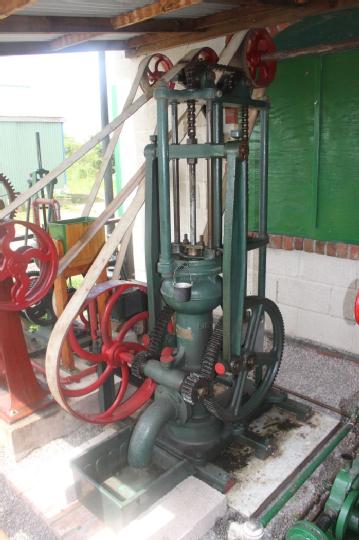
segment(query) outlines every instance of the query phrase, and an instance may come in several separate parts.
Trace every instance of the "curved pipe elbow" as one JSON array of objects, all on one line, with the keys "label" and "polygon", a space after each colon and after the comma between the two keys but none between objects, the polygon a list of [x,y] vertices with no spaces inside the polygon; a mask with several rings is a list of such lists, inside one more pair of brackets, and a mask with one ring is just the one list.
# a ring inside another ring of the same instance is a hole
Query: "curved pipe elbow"
[{"label": "curved pipe elbow", "polygon": [[156,439],[161,430],[168,421],[176,419],[177,413],[175,403],[170,399],[160,398],[152,403],[144,412],[137,421],[130,440],[128,452],[128,462],[130,466],[137,468],[143,468],[147,467],[151,464],[153,449]]}]

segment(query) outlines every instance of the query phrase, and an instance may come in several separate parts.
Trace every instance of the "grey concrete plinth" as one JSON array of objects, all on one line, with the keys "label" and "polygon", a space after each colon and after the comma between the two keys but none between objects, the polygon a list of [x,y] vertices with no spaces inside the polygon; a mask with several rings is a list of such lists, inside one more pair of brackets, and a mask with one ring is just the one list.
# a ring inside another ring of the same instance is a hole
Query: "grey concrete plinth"
[{"label": "grey concrete plinth", "polygon": [[67,435],[76,430],[81,425],[81,421],[70,415],[55,403],[46,408],[36,412],[12,424],[0,420],[0,444],[6,445],[14,457],[16,461],[20,460],[35,449],[43,446],[53,440]]}]

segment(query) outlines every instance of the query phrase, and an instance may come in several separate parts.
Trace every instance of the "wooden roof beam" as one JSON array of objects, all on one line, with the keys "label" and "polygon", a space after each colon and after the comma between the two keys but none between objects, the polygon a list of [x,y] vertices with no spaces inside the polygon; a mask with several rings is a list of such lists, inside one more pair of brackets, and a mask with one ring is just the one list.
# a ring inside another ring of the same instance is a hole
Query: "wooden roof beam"
[{"label": "wooden roof beam", "polygon": [[[14,15],[0,21],[0,33],[61,33],[66,34],[70,33],[93,32],[116,32],[111,23],[111,18],[93,17],[44,16],[36,16]],[[148,33],[157,32],[174,32],[193,31],[195,28],[196,21],[192,19],[179,19],[171,18],[169,19],[148,20],[128,27],[121,28],[121,33],[125,33],[144,32]]]},{"label": "wooden roof beam", "polygon": [[135,56],[152,52],[158,50],[175,47],[181,45],[194,43],[198,41],[222,36],[250,28],[271,26],[282,23],[294,23],[306,17],[318,15],[327,12],[332,12],[349,8],[359,6],[358,0],[318,0],[310,3],[285,7],[281,4],[273,5],[257,1],[254,5],[220,12],[212,15],[196,19],[196,31],[179,34],[157,34],[155,39],[148,34],[137,36],[126,41],[127,50],[126,56]]},{"label": "wooden roof beam", "polygon": [[82,32],[80,33],[74,33],[66,34],[57,38],[49,42],[49,48],[53,51],[60,51],[66,48],[81,44],[89,41],[95,37],[99,36],[104,34],[100,32],[94,33],[96,32]]},{"label": "wooden roof beam", "polygon": [[19,10],[20,10],[29,5],[36,3],[37,0],[1,0],[0,3],[0,19],[3,19],[14,13]]},{"label": "wooden roof beam", "polygon": [[111,20],[112,24],[115,29],[121,29],[125,27],[134,25],[141,22],[151,19],[157,16],[166,14],[195,5],[200,4],[203,0],[159,0],[152,3],[136,9],[127,13],[124,13],[114,17]]}]

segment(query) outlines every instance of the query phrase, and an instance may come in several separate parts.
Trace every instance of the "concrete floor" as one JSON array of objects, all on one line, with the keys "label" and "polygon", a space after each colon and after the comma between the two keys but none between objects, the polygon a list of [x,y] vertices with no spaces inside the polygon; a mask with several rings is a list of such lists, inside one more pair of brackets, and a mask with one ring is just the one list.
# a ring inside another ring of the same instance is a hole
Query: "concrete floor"
[{"label": "concrete floor", "polygon": [[[114,429],[88,425],[83,425],[72,434],[56,440],[33,452],[17,465],[5,448],[0,448],[0,528],[13,540],[49,540],[60,537],[49,526],[53,504],[67,506],[75,496],[71,491],[71,478],[62,477],[49,487],[49,494],[44,493],[38,507],[42,509],[42,516],[29,504],[27,495],[34,491],[35,487],[27,484],[29,476],[28,471],[37,471],[43,478],[61,456],[74,457],[95,439],[100,439],[106,435],[106,430]],[[281,368],[276,382],[282,386],[310,396],[325,403],[348,410],[353,403],[358,401],[359,389],[359,363],[345,360],[339,355],[323,354],[317,350],[294,342],[288,342],[286,348]],[[295,517],[307,514],[308,510],[320,501],[320,493],[323,489],[323,478],[332,479],[341,464],[340,455],[357,444],[356,436],[352,435],[344,443],[335,455],[329,459],[326,463],[300,491],[271,524],[268,528],[266,538],[276,540],[283,538],[283,534]],[[217,540],[226,538],[229,523],[234,519],[241,520],[241,515],[230,510],[225,518],[219,521],[211,532],[206,535],[206,540]],[[66,486],[66,482],[70,483],[67,494],[68,502],[56,500],[56,485]],[[83,540],[93,538],[93,530],[86,535],[82,534]],[[68,532],[63,538],[81,538]],[[22,487],[18,491],[14,491],[14,485]],[[102,538],[111,538],[110,534]]]}]

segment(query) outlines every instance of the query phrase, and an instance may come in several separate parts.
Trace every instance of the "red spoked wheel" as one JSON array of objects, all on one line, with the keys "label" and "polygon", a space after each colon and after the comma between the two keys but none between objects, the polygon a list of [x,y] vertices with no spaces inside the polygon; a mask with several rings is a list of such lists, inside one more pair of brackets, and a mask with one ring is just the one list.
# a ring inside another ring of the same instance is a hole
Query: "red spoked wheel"
[{"label": "red spoked wheel", "polygon": [[[40,227],[31,223],[16,220],[0,222],[0,281],[11,280],[9,296],[0,300],[0,310],[20,311],[34,305],[42,299],[49,291],[57,274],[58,264],[58,255],[54,244],[50,236]],[[34,234],[33,242],[34,246],[22,246],[17,247],[16,232],[22,237],[21,228],[30,230]],[[31,278],[29,272],[36,265],[40,269],[36,279]]]},{"label": "red spoked wheel", "polygon": [[[105,424],[119,421],[129,416],[144,405],[151,397],[156,387],[155,383],[148,378],[137,388],[130,389],[129,385],[130,367],[135,353],[146,350],[141,337],[146,336],[148,312],[144,311],[136,314],[120,324],[113,320],[112,315],[116,304],[121,296],[127,291],[137,289],[146,294],[147,290],[144,285],[132,282],[110,281],[95,286],[90,292],[80,311],[78,318],[81,322],[81,315],[87,311],[86,322],[91,336],[92,348],[84,346],[76,335],[75,326],[80,323],[76,320],[68,330],[66,336],[75,355],[76,374],[69,376],[62,370],[59,359],[56,369],[57,388],[56,399],[60,396],[62,405],[73,415],[88,422]],[[114,397],[111,404],[106,406],[105,410],[101,409],[99,398],[104,386],[113,379]],[[86,396],[86,411],[82,401]]]},{"label": "red spoked wheel", "polygon": [[248,32],[245,37],[241,46],[241,63],[246,76],[253,87],[260,88],[267,87],[275,78],[277,64],[276,60],[267,60],[262,58],[262,55],[274,52],[276,48],[274,41],[266,29],[253,29]]},{"label": "red spoked wheel", "polygon": [[[166,55],[159,53],[155,53],[149,57],[140,82],[141,89],[145,93],[158,81],[162,78],[162,76],[170,70],[173,66],[172,62]],[[172,90],[176,84],[173,82],[169,82],[168,87]]]},{"label": "red spoked wheel", "polygon": [[355,319],[358,325],[359,323],[359,291],[358,293],[355,300],[354,311]]},{"label": "red spoked wheel", "polygon": [[196,52],[196,53],[192,60],[193,61],[195,62],[199,61],[203,61],[209,64],[215,64],[218,62],[219,58],[217,54],[212,48],[209,47],[205,47]]}]

